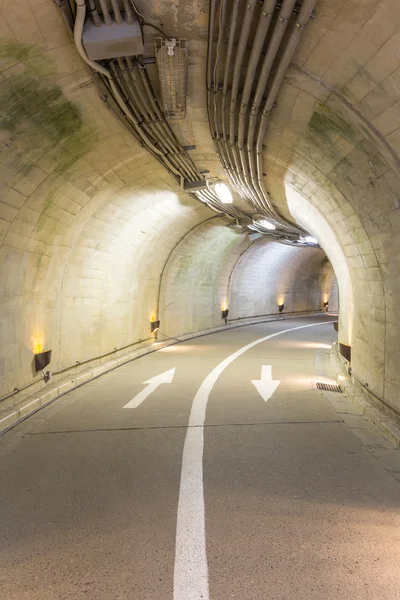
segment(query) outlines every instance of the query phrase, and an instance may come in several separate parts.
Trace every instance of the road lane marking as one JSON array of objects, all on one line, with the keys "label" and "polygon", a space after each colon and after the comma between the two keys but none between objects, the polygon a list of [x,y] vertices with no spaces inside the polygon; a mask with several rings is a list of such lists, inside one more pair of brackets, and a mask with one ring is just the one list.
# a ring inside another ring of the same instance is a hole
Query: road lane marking
[{"label": "road lane marking", "polygon": [[255,387],[266,403],[272,395],[274,393],[281,382],[280,380],[272,380],[272,367],[268,365],[263,365],[261,369],[261,376],[260,380],[251,380],[251,382]]},{"label": "road lane marking", "polygon": [[167,383],[171,383],[174,377],[175,372],[175,367],[142,383],[148,386],[145,388],[122,408],[136,408],[154,391],[162,384]]},{"label": "road lane marking", "polygon": [[196,394],[193,401],[184,445],[178,505],[175,555],[173,600],[209,600],[208,564],[206,554],[204,495],[203,470],[204,434],[204,427],[207,405],[210,393],[222,372],[237,358],[255,346],[270,339],[287,333],[306,328],[331,323],[328,321],[304,325],[280,331],[258,339],[244,346],[219,363],[203,381]]}]

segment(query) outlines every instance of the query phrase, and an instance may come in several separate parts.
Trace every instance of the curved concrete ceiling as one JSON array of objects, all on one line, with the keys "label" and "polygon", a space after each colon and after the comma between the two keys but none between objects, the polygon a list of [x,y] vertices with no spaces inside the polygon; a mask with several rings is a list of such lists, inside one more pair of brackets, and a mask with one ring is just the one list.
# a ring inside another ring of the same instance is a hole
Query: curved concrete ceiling
[{"label": "curved concrete ceiling", "polygon": [[[244,283],[271,256],[270,274],[275,273],[273,288],[279,290],[279,262],[271,248],[276,245],[261,239],[239,259],[251,242],[247,234],[232,228],[233,219],[219,216],[203,203],[184,193],[171,175],[135,139],[101,99],[90,72],[78,54],[58,7],[49,0],[32,3],[22,0],[16,5],[0,5],[0,186],[0,264],[2,357],[0,379],[2,394],[32,380],[32,351],[44,347],[53,349],[54,369],[67,367],[150,337],[149,320],[159,314],[168,336],[220,326],[222,303],[232,303],[232,316],[250,316],[254,289]],[[400,268],[400,198],[400,13],[394,0],[350,0],[341,3],[319,0],[315,17],[306,26],[277,98],[266,133],[263,156],[265,186],[278,213],[315,236],[330,259],[337,277],[340,295],[340,340],[353,346],[353,371],[390,405],[398,409],[400,326],[398,320]],[[208,16],[209,4],[151,1],[139,7],[148,20],[174,36],[189,38],[187,118],[168,122],[182,146],[196,146],[188,152],[198,170],[209,170],[211,177],[226,178],[209,131],[205,89]],[[298,306],[320,309],[324,277],[322,250],[282,247],[278,254],[305,252],[304,257],[290,263],[290,281],[298,291]],[[305,273],[320,283],[313,302],[301,295],[301,281]],[[154,29],[145,28],[145,54],[153,55]],[[251,216],[252,207],[235,192],[233,206]],[[149,65],[150,78],[158,94],[156,68]],[[236,280],[245,256],[251,269]],[[266,293],[259,306],[272,306]],[[229,295],[229,278],[238,296]]]}]

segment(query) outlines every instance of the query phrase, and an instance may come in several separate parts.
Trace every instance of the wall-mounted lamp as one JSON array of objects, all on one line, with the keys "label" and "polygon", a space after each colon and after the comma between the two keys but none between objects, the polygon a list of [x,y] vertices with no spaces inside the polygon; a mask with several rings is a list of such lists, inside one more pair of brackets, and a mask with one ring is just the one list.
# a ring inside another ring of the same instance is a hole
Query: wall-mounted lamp
[{"label": "wall-mounted lamp", "polygon": [[351,346],[345,344],[339,343],[339,350],[341,355],[350,363],[351,361]]},{"label": "wall-mounted lamp", "polygon": [[327,310],[328,310],[328,306],[329,302],[327,301],[326,300],[323,304],[323,307]]},{"label": "wall-mounted lamp", "polygon": [[279,312],[281,313],[284,309],[284,303],[280,303],[279,305],[278,303]]},{"label": "wall-mounted lamp", "polygon": [[46,384],[50,380],[51,376],[50,371],[43,372],[43,370],[50,364],[51,360],[52,350],[48,350],[40,353],[36,353],[34,356],[34,364],[36,373],[42,371],[43,377]]},{"label": "wall-mounted lamp", "polygon": [[152,320],[150,324],[151,326],[151,333],[152,333],[156,332],[159,329],[160,325],[160,320]]},{"label": "wall-mounted lamp", "polygon": [[229,313],[229,309],[224,309],[221,311],[222,319],[226,320],[225,321],[226,324],[227,322],[227,318]]}]

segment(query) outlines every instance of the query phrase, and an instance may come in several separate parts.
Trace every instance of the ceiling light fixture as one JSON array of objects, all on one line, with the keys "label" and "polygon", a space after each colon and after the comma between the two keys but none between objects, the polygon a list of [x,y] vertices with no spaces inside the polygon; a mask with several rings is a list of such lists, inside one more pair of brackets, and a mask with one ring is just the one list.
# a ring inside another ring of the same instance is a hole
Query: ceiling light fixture
[{"label": "ceiling light fixture", "polygon": [[318,244],[318,240],[315,238],[311,236],[306,236],[304,239],[305,242],[312,244]]},{"label": "ceiling light fixture", "polygon": [[263,227],[269,230],[275,230],[276,228],[276,226],[272,223],[269,221],[265,219],[261,219],[263,220],[258,221],[258,224]]},{"label": "ceiling light fixture", "polygon": [[228,186],[221,182],[219,182],[214,185],[215,192],[222,204],[229,204],[233,202],[233,197],[231,192]]},{"label": "ceiling light fixture", "polygon": [[187,39],[171,39],[155,38],[155,43],[156,59],[160,81],[161,95],[164,113],[167,118],[183,119],[186,115],[187,72]]}]

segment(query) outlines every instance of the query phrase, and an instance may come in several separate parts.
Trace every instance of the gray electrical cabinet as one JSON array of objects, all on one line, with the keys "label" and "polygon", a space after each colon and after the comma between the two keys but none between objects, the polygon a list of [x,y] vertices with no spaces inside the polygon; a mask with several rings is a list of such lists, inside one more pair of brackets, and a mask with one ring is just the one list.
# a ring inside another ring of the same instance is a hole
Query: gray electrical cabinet
[{"label": "gray electrical cabinet", "polygon": [[133,23],[128,23],[123,19],[121,23],[113,23],[110,25],[103,24],[99,27],[95,26],[91,19],[88,19],[84,26],[83,33],[83,45],[90,60],[99,60],[138,55],[143,54],[143,41],[140,26],[136,19]]}]

